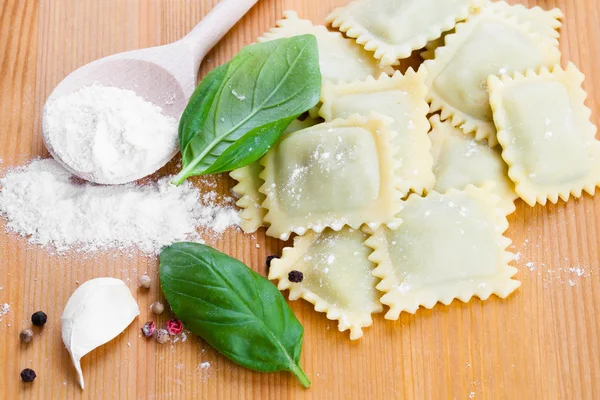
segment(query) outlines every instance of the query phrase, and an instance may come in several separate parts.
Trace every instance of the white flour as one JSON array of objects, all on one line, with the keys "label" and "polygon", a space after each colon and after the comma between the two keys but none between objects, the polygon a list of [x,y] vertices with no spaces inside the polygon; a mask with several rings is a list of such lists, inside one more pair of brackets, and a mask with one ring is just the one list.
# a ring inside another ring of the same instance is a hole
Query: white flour
[{"label": "white flour", "polygon": [[136,95],[133,91],[94,84],[83,88],[76,92],[49,101],[43,112],[43,127],[49,149],[82,178],[98,183],[112,184],[130,182],[151,174],[164,165],[172,156],[177,144],[177,119],[162,114],[161,108]]},{"label": "white flour", "polygon": [[237,212],[230,207],[216,206],[214,202],[201,201],[199,190],[187,182],[177,188],[169,183],[172,177],[166,177],[153,184],[142,186],[131,184],[116,186],[103,186],[87,183],[73,177],[53,159],[34,160],[25,167],[13,170],[0,180],[0,212],[7,220],[7,229],[28,237],[30,242],[55,247],[58,252],[74,249],[85,251],[93,251],[106,248],[118,248],[123,249],[136,246],[145,254],[155,254],[163,247],[178,241],[201,241],[196,229],[204,227],[220,233],[229,226],[239,223]]},{"label": "white flour", "polygon": [[203,370],[210,368],[211,365],[210,362],[206,361],[208,362],[204,362],[200,363],[198,367]]},{"label": "white flour", "polygon": [[3,316],[7,314],[10,310],[10,305],[6,303],[4,303],[4,304],[0,306],[0,316]]},{"label": "white flour", "polygon": [[0,321],[1,321],[3,316],[4,316],[10,312],[10,305],[7,303],[3,303],[5,304],[0,305]]}]

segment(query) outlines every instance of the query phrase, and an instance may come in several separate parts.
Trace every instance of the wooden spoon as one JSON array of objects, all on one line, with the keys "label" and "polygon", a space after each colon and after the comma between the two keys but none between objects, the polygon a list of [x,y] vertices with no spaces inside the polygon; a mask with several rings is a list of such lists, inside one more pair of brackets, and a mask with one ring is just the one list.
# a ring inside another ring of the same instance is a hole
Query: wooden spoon
[{"label": "wooden spoon", "polygon": [[[131,90],[144,99],[162,108],[163,114],[174,117],[178,120],[196,86],[198,69],[205,56],[212,48],[239,20],[258,0],[221,0],[185,37],[171,44],[115,54],[92,62],[74,71],[58,84],[47,100],[45,107],[53,100],[69,94],[89,85],[96,84]],[[104,184],[117,184],[134,181],[154,172],[166,164],[177,152],[177,147],[165,149],[164,158],[145,170],[110,182],[96,182]],[[57,150],[49,138],[48,133],[43,130],[43,137],[45,144],[51,155],[71,173],[89,181],[96,181],[91,173],[83,173],[68,165],[58,154]]]}]

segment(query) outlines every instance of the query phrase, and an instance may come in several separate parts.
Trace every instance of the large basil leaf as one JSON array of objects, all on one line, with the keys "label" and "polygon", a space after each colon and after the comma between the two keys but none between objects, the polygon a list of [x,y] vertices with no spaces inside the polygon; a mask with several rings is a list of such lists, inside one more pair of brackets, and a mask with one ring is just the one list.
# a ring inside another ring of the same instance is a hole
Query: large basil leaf
[{"label": "large basil leaf", "polygon": [[181,117],[179,127],[179,140],[180,148],[184,149],[193,137],[197,135],[205,121],[213,101],[220,88],[227,71],[228,63],[214,69],[207,74],[195,90],[188,103]]},{"label": "large basil leaf", "polygon": [[[318,103],[320,95],[321,79],[316,38],[312,35],[301,35],[245,46],[230,62],[218,92],[213,96],[206,96],[205,100],[189,107],[183,125],[198,128],[197,133],[181,148],[183,168],[174,181],[177,185],[190,176],[208,173],[229,171],[251,163],[262,157],[286,127],[284,121],[290,122]],[[224,154],[232,145],[249,150],[244,156],[239,152],[229,161]],[[249,146],[239,142],[261,140],[260,145]],[[212,103],[207,113],[201,112],[208,102]],[[218,167],[210,168],[216,163]]]},{"label": "large basil leaf", "polygon": [[300,367],[299,362],[302,346],[303,328],[281,294],[273,284],[238,261],[208,246],[195,243],[176,243],[163,250],[160,256],[160,277],[162,290],[173,311],[186,327],[202,338],[221,353],[240,365],[257,371],[268,372],[287,370],[295,374],[306,388],[311,383]]}]

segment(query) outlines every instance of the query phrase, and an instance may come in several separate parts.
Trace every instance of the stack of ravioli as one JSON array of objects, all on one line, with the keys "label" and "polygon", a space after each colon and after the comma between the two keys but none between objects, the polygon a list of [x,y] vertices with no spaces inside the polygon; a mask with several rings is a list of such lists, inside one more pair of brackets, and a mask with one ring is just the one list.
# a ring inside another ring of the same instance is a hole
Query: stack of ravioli
[{"label": "stack of ravioli", "polygon": [[[362,328],[373,324],[371,315],[387,306],[386,319],[398,319],[401,312],[415,313],[420,306],[431,308],[438,302],[449,305],[455,298],[467,303],[474,295],[485,301],[492,294],[505,298],[521,284],[513,278],[518,270],[509,265],[514,256],[506,250],[511,241],[503,235],[508,227],[507,216],[515,210],[514,201],[518,196],[531,206],[580,196],[583,190],[591,194],[600,183],[600,147],[581,86],[584,77],[572,63],[562,70],[558,42],[562,13],[557,9],[548,11],[479,0],[359,0],[333,11],[326,21],[346,34],[332,32],[288,12],[259,42],[308,33],[317,37],[323,81],[321,102],[304,120],[293,122],[276,146],[259,162],[230,173],[239,182],[233,190],[239,195],[243,230],[250,233],[265,225],[268,235],[285,240],[295,233],[294,244],[270,265],[269,278],[278,281],[279,290],[289,289],[289,299],[305,298],[330,319],[339,320],[339,331],[349,330],[351,339],[362,337]],[[402,74],[393,67],[420,48],[425,61],[418,70]],[[304,273],[302,282],[291,282],[287,277],[293,269]]]}]

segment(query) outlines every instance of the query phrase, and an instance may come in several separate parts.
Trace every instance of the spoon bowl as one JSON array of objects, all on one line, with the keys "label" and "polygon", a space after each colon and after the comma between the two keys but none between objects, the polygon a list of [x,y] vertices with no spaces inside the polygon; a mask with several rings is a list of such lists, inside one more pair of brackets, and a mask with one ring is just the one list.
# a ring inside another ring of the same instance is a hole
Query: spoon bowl
[{"label": "spoon bowl", "polygon": [[[130,90],[143,99],[161,108],[163,114],[178,120],[194,90],[196,85],[198,69],[204,57],[210,50],[258,0],[221,0],[210,13],[183,38],[171,44],[115,54],[89,63],[74,71],[58,84],[46,101],[44,112],[52,101],[94,84]],[[71,173],[83,179],[102,184],[120,184],[137,180],[151,174],[166,164],[177,152],[177,133],[175,130],[171,148],[167,148],[162,156],[152,164],[132,174],[107,181],[103,181],[94,174],[77,170],[61,157],[62,149],[56,147],[47,131],[43,127],[42,132],[44,143],[52,156]]]}]

